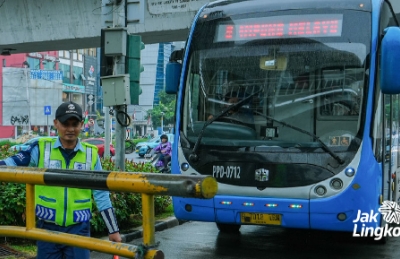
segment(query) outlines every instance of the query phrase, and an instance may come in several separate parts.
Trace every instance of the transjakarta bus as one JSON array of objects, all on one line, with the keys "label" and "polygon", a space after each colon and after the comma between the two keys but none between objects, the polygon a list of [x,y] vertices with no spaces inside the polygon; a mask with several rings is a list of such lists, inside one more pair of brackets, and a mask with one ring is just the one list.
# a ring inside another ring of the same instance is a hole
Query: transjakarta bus
[{"label": "transjakarta bus", "polygon": [[[176,117],[174,150],[172,156],[172,172],[187,175],[212,175],[218,182],[218,194],[212,199],[173,198],[174,213],[178,219],[215,222],[220,231],[238,231],[241,225],[278,225],[283,227],[355,232],[360,232],[362,227],[377,228],[385,224],[379,210],[383,202],[400,201],[400,155],[398,148],[400,97],[400,52],[399,3],[381,0],[238,0],[234,1],[223,0],[210,3],[201,8],[195,18],[184,49],[173,52],[167,67],[167,93],[177,93]],[[361,214],[363,223],[357,220]]]}]

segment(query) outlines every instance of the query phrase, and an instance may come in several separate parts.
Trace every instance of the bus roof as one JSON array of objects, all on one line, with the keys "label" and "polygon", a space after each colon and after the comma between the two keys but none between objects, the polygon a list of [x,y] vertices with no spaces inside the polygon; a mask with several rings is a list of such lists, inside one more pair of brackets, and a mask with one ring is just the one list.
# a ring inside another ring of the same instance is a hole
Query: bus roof
[{"label": "bus roof", "polygon": [[210,18],[214,17],[218,18],[245,13],[252,13],[288,10],[305,9],[346,9],[372,12],[372,7],[371,0],[330,0],[328,1],[322,0],[250,0],[219,0],[221,1],[210,2],[203,11],[203,14],[210,14]]}]

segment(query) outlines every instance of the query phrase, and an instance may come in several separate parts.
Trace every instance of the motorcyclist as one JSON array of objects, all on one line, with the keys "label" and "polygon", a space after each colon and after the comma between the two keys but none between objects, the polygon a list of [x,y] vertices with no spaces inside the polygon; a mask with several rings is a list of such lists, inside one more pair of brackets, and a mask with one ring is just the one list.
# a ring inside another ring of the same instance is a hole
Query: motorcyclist
[{"label": "motorcyclist", "polygon": [[159,153],[160,153],[159,160],[163,162],[164,169],[161,171],[166,171],[168,167],[168,164],[171,159],[172,149],[171,143],[168,140],[168,136],[164,134],[160,136],[161,142],[157,147],[154,148],[154,152]]}]

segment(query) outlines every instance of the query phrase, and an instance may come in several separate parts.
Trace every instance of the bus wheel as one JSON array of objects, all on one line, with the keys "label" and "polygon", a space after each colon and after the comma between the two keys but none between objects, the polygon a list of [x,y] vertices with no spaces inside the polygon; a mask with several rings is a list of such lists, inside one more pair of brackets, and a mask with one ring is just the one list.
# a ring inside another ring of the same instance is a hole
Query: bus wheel
[{"label": "bus wheel", "polygon": [[220,232],[229,233],[235,233],[239,232],[241,225],[233,224],[228,224],[216,223],[217,226]]},{"label": "bus wheel", "polygon": [[382,245],[386,244],[388,239],[388,237],[382,237],[381,239],[377,240],[375,240],[375,237],[370,237],[370,239],[373,244]]}]

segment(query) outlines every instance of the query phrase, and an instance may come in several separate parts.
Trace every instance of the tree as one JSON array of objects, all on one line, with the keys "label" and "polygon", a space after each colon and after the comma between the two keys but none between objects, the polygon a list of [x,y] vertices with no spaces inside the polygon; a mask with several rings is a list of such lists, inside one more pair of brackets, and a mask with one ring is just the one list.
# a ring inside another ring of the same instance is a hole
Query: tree
[{"label": "tree", "polygon": [[168,94],[164,91],[160,91],[162,92],[159,92],[159,99],[160,101],[158,105],[154,105],[153,109],[147,111],[147,120],[150,115],[151,117],[152,123],[154,128],[162,126],[161,125],[161,115],[162,111],[164,113],[163,118],[163,125],[166,126],[170,124],[174,125],[175,117],[175,116],[176,94]]}]

